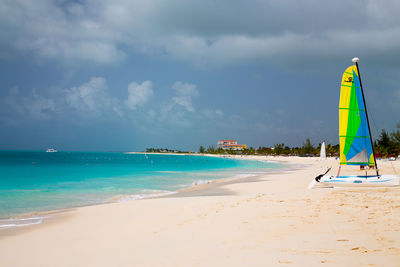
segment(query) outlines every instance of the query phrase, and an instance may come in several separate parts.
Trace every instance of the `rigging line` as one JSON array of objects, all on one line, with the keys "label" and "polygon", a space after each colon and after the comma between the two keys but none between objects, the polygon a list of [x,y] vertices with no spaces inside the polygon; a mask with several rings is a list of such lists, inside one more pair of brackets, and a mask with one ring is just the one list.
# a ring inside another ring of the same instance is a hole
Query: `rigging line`
[{"label": "rigging line", "polygon": [[370,113],[370,116],[372,120],[375,132],[375,135],[373,135],[377,137],[375,138],[379,138],[380,134],[375,122],[374,117],[373,119],[373,115],[372,117]]},{"label": "rigging line", "polygon": [[[373,112],[368,114],[368,117],[371,118],[373,126],[374,126],[374,129],[373,129],[375,132],[373,136],[375,136],[374,140],[375,139],[379,138],[380,135],[379,130],[377,127],[377,125],[375,121],[373,116]],[[368,96],[365,94],[364,93],[365,101],[367,101]],[[366,105],[366,103],[363,104]]]}]

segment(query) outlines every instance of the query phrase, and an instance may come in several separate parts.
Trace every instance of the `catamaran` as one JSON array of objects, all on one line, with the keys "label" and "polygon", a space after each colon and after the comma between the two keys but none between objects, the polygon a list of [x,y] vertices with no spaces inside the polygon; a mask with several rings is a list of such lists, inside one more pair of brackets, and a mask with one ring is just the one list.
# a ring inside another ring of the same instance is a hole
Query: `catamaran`
[{"label": "catamaran", "polygon": [[[379,173],[374,151],[367,110],[358,64],[359,60],[358,58],[351,59],[355,64],[347,68],[343,75],[341,86],[339,109],[339,128],[340,162],[339,171],[336,176],[328,175],[321,175],[314,179],[322,184],[328,184],[336,186],[345,185],[365,185],[369,186],[376,185],[386,186],[399,185],[399,176],[396,175],[380,174]],[[365,169],[365,175],[344,175],[340,176],[341,165],[355,165],[362,166],[361,169]],[[368,175],[367,170],[374,170],[374,174]]]}]

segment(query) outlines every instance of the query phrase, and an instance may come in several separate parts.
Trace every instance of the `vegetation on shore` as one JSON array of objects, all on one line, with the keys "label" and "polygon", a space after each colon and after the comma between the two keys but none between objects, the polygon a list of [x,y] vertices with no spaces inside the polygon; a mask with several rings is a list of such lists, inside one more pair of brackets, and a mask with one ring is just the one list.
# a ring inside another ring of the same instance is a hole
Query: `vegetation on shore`
[{"label": "vegetation on shore", "polygon": [[[283,143],[277,144],[273,147],[260,147],[256,148],[250,147],[246,149],[242,150],[225,150],[221,148],[216,148],[212,145],[206,149],[201,145],[199,149],[199,153],[218,154],[228,154],[251,155],[271,155],[302,156],[314,156],[319,155],[321,146],[314,146],[308,137],[301,147],[289,147]],[[326,144],[326,154],[329,156],[339,156],[339,145]]]},{"label": "vegetation on shore", "polygon": [[174,149],[160,148],[146,148],[146,153],[190,153],[190,151],[183,151]]},{"label": "vegetation on shore", "polygon": [[[224,150],[221,148],[217,148],[213,145],[207,147],[207,149],[202,146],[199,149],[199,153],[218,154],[230,154],[253,155],[271,155],[302,156],[319,156],[321,147],[321,143],[317,146],[312,144],[309,138],[307,138],[301,147],[290,147],[284,144],[275,144],[274,147],[262,147],[256,148],[250,147],[243,150]],[[385,158],[388,157],[396,157],[400,155],[400,123],[397,124],[397,129],[390,133],[383,129],[381,133],[374,143],[374,148],[376,156]],[[339,144],[332,145],[330,144],[326,144],[326,156],[339,156]]]},{"label": "vegetation on shore", "polygon": [[400,123],[397,124],[397,129],[390,133],[383,129],[378,139],[375,141],[374,146],[376,155],[384,157],[389,157],[394,156],[396,157],[400,155]]},{"label": "vegetation on shore", "polygon": [[[298,156],[319,156],[321,147],[321,143],[317,146],[312,144],[309,138],[307,138],[301,147],[291,147],[283,143],[274,145],[273,147],[260,147],[256,148],[250,147],[243,150],[224,150],[221,148],[217,148],[213,145],[211,145],[206,148],[204,146],[200,146],[198,153],[217,154],[262,155],[275,155]],[[391,132],[390,133],[383,129],[374,143],[374,149],[376,157],[398,157],[400,154],[400,123],[397,124],[397,129]],[[190,151],[182,151],[174,149],[160,148],[147,148],[146,153],[190,153]],[[339,144],[331,145],[333,144],[326,144],[326,156],[339,156]]]}]

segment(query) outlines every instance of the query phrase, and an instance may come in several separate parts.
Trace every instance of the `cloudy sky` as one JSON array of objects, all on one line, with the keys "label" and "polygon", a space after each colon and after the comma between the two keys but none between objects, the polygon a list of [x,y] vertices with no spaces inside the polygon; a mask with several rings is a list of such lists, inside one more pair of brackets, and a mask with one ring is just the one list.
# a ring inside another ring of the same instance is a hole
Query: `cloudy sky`
[{"label": "cloudy sky", "polygon": [[392,130],[400,119],[400,1],[394,0],[383,1],[361,0],[350,1],[290,0],[196,0],[85,0],[66,1],[58,0],[0,0],[0,149],[44,149],[52,147],[62,150],[139,151],[149,147],[161,147],[197,150],[200,145],[208,146],[223,138],[232,138],[251,146],[271,146],[277,143],[300,146],[307,137],[316,144],[323,140],[337,144],[339,87],[342,71],[351,64],[351,57],[360,57],[360,70],[372,124],[372,132],[375,137],[382,128]]}]

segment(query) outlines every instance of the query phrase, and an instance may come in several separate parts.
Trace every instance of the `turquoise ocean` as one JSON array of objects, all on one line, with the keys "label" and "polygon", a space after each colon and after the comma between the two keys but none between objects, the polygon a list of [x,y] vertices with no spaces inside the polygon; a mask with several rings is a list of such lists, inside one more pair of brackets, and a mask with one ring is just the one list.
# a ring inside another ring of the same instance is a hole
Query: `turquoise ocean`
[{"label": "turquoise ocean", "polygon": [[244,177],[278,170],[286,167],[278,163],[189,155],[147,154],[76,152],[62,152],[50,153],[35,151],[0,151],[0,228],[36,223],[41,222],[41,218],[37,217],[14,219],[18,216],[29,214],[36,212],[60,209],[118,201],[130,200],[162,195],[171,194],[179,190],[214,180],[232,177]]}]

